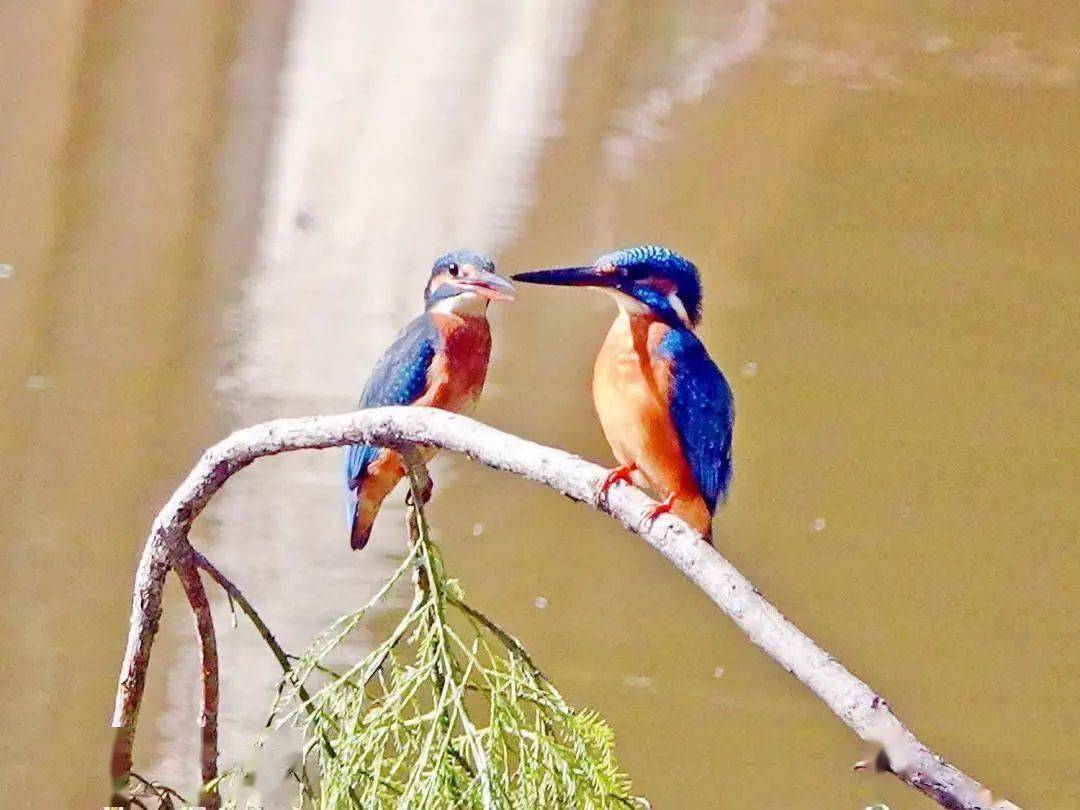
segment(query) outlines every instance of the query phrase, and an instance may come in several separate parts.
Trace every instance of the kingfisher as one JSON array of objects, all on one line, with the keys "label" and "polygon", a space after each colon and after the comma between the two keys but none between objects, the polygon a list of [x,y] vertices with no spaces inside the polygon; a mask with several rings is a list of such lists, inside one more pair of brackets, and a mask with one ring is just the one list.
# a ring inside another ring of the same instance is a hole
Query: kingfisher
[{"label": "kingfisher", "polygon": [[618,463],[604,481],[599,494],[602,499],[616,482],[631,482],[650,490],[663,499],[645,517],[647,523],[670,511],[681,518],[712,543],[712,519],[718,504],[726,498],[731,479],[734,403],[731,388],[695,332],[702,316],[702,289],[697,267],[672,249],[657,245],[639,245],[604,254],[589,266],[540,270],[515,274],[515,280],[536,284],[597,288],[614,297],[619,311],[595,360],[592,388],[594,403],[604,434]]},{"label": "kingfisher", "polygon": [[[363,390],[358,407],[364,408],[394,405],[430,406],[465,414],[471,413],[479,400],[486,377],[491,347],[490,330],[486,315],[490,301],[513,300],[514,286],[496,273],[493,261],[483,254],[460,249],[436,259],[424,291],[425,311],[405,327],[379,360]],[[404,461],[398,452],[369,445],[352,445],[345,449],[345,479],[347,491],[347,515],[352,549],[365,547],[382,502],[406,474]],[[436,451],[425,447],[420,452],[427,462]]]}]

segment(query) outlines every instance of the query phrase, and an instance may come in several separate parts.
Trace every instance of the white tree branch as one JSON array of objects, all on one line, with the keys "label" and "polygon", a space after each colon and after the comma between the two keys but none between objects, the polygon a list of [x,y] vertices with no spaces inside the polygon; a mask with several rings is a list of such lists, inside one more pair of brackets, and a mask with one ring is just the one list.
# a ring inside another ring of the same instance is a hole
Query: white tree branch
[{"label": "white tree branch", "polygon": [[234,473],[261,457],[296,450],[326,448],[357,443],[401,447],[413,443],[457,451],[485,465],[541,483],[576,501],[592,504],[649,543],[701,590],[760,648],[813,692],[862,739],[881,748],[873,765],[891,772],[944,807],[959,810],[1017,810],[1016,805],[1003,800],[995,802],[986,788],[927,749],[899,720],[880,696],[793,625],[733,566],[680,519],[668,514],[645,526],[641,519],[654,502],[636,487],[615,486],[602,504],[595,500],[606,470],[567,452],[521,439],[470,419],[441,410],[412,407],[389,407],[336,415],[277,420],[242,429],[207,450],[158,515],[147,540],[137,572],[127,648],[119,681],[113,723],[116,733],[112,762],[114,790],[125,784],[131,769],[131,750],[151,645],[160,619],[162,589],[168,571],[180,561],[188,548],[187,534],[192,523],[220,487]]}]

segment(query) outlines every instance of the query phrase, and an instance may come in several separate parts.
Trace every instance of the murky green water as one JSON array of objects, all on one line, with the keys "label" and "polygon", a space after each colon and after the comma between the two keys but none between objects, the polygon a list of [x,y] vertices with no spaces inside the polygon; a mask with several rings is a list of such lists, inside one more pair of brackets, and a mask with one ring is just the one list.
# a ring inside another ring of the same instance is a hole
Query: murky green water
[{"label": "murky green water", "polygon": [[[205,444],[233,426],[270,416],[347,409],[388,335],[415,313],[430,257],[460,242],[495,251],[505,270],[585,260],[615,245],[663,240],[695,259],[706,275],[705,340],[733,383],[739,409],[733,498],[715,526],[718,545],[794,620],[882,693],[924,740],[1025,807],[1069,807],[1080,790],[1073,737],[1080,720],[1078,614],[1076,367],[1080,17],[1073,4],[781,3],[554,3],[356,11],[325,1],[224,5],[212,2],[0,4],[0,261],[15,268],[0,279],[0,550],[0,600],[4,639],[0,783],[10,806],[93,806],[103,799],[108,724],[136,554],[153,514]],[[454,459],[439,465],[433,514],[449,558],[475,601],[522,637],[572,700],[601,709],[616,725],[622,762],[658,807],[930,807],[890,779],[853,776],[858,742],[797,684],[760,654],[656,555],[605,519],[545,491]],[[197,541],[237,577],[293,649],[377,582],[398,551],[393,509],[369,554],[350,554],[341,528],[336,455],[275,459],[242,474],[199,528]],[[533,289],[494,316],[496,358],[479,418],[608,463],[587,390],[592,357],[612,314],[604,297]],[[174,604],[155,657],[139,757],[143,767],[191,784],[195,734],[188,617]],[[274,664],[246,630],[230,631],[224,610],[219,620],[226,675],[223,720],[227,759],[239,755],[269,700]]]}]

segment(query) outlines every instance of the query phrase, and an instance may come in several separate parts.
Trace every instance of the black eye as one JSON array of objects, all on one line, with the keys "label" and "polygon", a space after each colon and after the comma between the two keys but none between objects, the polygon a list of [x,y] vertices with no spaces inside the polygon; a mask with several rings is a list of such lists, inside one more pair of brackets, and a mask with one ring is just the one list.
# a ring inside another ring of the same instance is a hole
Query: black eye
[{"label": "black eye", "polygon": [[447,271],[450,276],[454,278],[458,277],[460,274],[460,269],[457,263],[450,263],[447,268]]}]

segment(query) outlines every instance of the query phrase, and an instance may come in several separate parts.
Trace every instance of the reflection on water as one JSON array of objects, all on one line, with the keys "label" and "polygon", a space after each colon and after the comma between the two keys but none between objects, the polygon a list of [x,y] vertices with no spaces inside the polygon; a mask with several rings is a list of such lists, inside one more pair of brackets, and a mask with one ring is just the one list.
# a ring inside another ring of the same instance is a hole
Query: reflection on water
[{"label": "reflection on water", "polygon": [[[12,806],[93,806],[102,795],[108,717],[137,546],[154,511],[203,445],[238,423],[349,406],[389,336],[419,309],[419,286],[434,255],[457,244],[493,251],[505,270],[585,259],[617,245],[658,239],[694,257],[706,275],[705,340],[732,380],[739,405],[734,496],[715,527],[719,544],[784,611],[880,690],[927,741],[1025,806],[1064,806],[1080,788],[1071,760],[1080,654],[1069,644],[1077,608],[1075,395],[1076,192],[1077,12],[1066,3],[949,12],[926,2],[889,7],[840,2],[364,4],[338,2],[97,4],[69,1],[48,10],[33,4],[0,5],[0,93],[8,117],[0,128],[0,263],[0,326],[3,330],[0,525],[4,657],[2,785]],[[861,751],[840,724],[748,644],[655,555],[607,521],[549,493],[453,458],[440,460],[433,516],[449,559],[475,601],[521,635],[572,700],[601,709],[616,725],[622,761],[657,806],[929,806],[897,785],[849,774]],[[245,589],[290,649],[363,596],[398,554],[397,509],[388,509],[371,549],[354,555],[344,540],[336,453],[275,458],[242,473],[199,524],[196,539]],[[608,461],[587,393],[592,356],[612,314],[602,296],[531,290],[494,316],[495,358],[479,418]],[[194,672],[187,615],[173,599],[153,665],[140,762],[187,785],[194,774]],[[217,613],[226,678],[222,720],[227,762],[240,758],[270,699],[273,663],[248,628],[230,629],[225,609]],[[260,763],[270,782],[285,764],[274,754]]]},{"label": "reflection on water", "polygon": [[628,107],[616,111],[603,144],[604,157],[611,170],[623,177],[630,174],[641,157],[641,151],[652,142],[665,139],[667,125],[684,105],[700,103],[735,65],[759,51],[765,42],[771,22],[769,3],[762,0],[743,3],[734,0],[723,3],[688,3],[669,14],[672,30],[664,36],[652,36],[647,43],[648,49],[629,72]]},{"label": "reflection on water", "polygon": [[[544,138],[555,129],[566,64],[582,26],[583,3],[560,0],[529,7],[487,3],[440,7],[428,3],[368,4],[360,14],[354,4],[313,0],[297,5],[290,27],[256,254],[234,317],[238,342],[234,368],[217,385],[237,425],[283,415],[346,410],[356,402],[366,374],[395,333],[422,308],[422,288],[434,258],[457,244],[495,252],[515,233],[527,202]],[[372,551],[361,556],[348,549],[338,453],[290,456],[255,468],[232,484],[210,515],[214,528],[203,541],[277,628],[286,647],[299,652],[318,630],[375,587],[396,565],[402,519],[399,507],[384,509]],[[222,692],[235,721],[224,729],[222,747],[232,758],[246,753],[252,730],[262,724],[278,673],[259,636],[249,632],[224,645],[223,665],[237,674]],[[184,645],[189,619],[177,610],[169,624],[184,661],[172,670],[169,708],[160,719],[171,780],[188,779],[196,742],[183,722],[191,714],[190,685],[198,674],[195,652]],[[265,757],[259,762],[272,785],[292,763]]]}]

